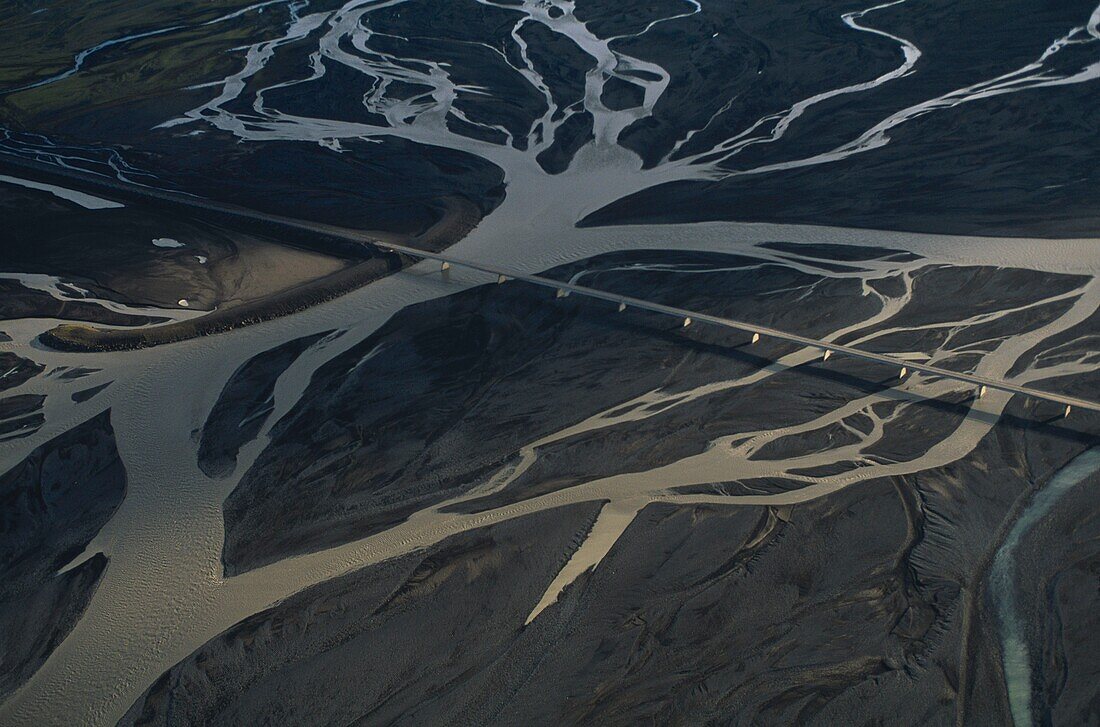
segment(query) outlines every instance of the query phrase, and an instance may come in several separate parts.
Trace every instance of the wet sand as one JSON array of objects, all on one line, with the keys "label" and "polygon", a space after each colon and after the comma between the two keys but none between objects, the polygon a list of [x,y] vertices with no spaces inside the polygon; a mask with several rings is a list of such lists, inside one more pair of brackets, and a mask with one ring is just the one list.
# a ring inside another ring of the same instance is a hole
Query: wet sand
[{"label": "wet sand", "polygon": [[[33,342],[53,321],[11,320],[12,349],[45,365],[100,369],[77,382],[35,376],[13,394],[44,396],[42,429],[0,447],[11,461],[108,408],[129,477],[127,498],[75,562],[105,553],[111,560],[82,618],[31,678],[0,706],[0,721],[21,724],[115,723],[126,715],[209,714],[205,687],[194,702],[173,684],[200,684],[202,666],[236,677],[223,703],[236,721],[258,721],[281,710],[318,721],[409,715],[421,721],[664,721],[704,722],[742,713],[766,722],[887,720],[903,713],[928,723],[1008,719],[998,634],[982,601],[983,559],[1018,501],[1089,444],[1097,423],[993,394],[974,402],[948,383],[918,376],[867,387],[868,373],[835,361],[821,367],[813,350],[779,350],[705,370],[696,347],[640,391],[636,358],[589,367],[593,339],[554,351],[559,385],[539,395],[557,408],[510,422],[514,438],[496,459],[446,493],[350,475],[341,493],[381,489],[395,519],[370,535],[316,525],[325,542],[277,543],[248,571],[226,574],[226,505],[294,411],[319,403],[309,383],[343,354],[368,369],[382,352],[354,350],[413,306],[437,329],[470,288],[494,282],[469,272],[416,264],[338,298],[225,335],[117,354],[46,351]],[[829,320],[813,292],[784,310],[821,333],[1022,381],[1094,392],[1097,368],[1086,342],[1096,333],[1098,248],[1093,239],[986,238],[793,225],[716,223],[575,228],[576,222],[624,197],[664,183],[722,174],[730,165],[657,166],[618,146],[634,122],[652,120],[674,77],[652,48],[682,49],[630,15],[587,26],[567,4],[530,3],[515,9],[487,8],[458,25],[502,33],[463,45],[463,60],[528,37],[526,25],[578,49],[590,68],[570,79],[560,66],[488,54],[493,63],[514,62],[534,102],[509,105],[496,127],[481,120],[457,78],[414,37],[402,50],[418,62],[415,78],[434,93],[429,102],[346,93],[348,80],[368,83],[408,69],[387,54],[349,52],[349,42],[390,43],[365,29],[418,22],[408,6],[353,6],[338,14],[311,8],[239,55],[235,66],[157,134],[213,138],[206,150],[232,149],[236,184],[270,184],[240,158],[296,160],[303,173],[356,166],[333,147],[462,162],[415,178],[474,176],[486,166],[504,171],[504,202],[453,248],[454,254],[534,273],[622,251],[665,250],[749,255],[842,285],[845,316]],[[790,112],[732,102],[755,94],[702,92],[710,102],[746,109],[745,125],[716,123],[714,144],[764,149],[777,137],[783,161],[803,159],[806,140],[874,161],[850,143],[882,120],[917,119],[892,107],[836,127],[844,135],[798,134],[779,124],[818,96],[878,99],[930,41],[874,17],[915,8],[900,2],[881,12],[790,11],[801,31],[839,30],[870,60],[842,79],[830,63],[808,63],[829,78],[792,88]],[[326,332],[277,375],[231,473],[209,476],[199,464],[200,433],[235,371],[276,346]],[[917,306],[925,315],[901,315],[923,292],[909,284],[921,266],[1024,269],[1007,297],[971,311],[945,282]],[[757,242],[901,249],[894,271]],[[1068,30],[1058,17],[1034,25],[1027,14],[1002,11],[1014,23],[1026,63]],[[627,512],[645,502],[615,545],[583,548],[599,502]],[[518,349],[584,317],[578,301],[541,298],[547,329],[511,332]],[[454,364],[440,350],[476,350],[460,330],[418,337],[406,346],[445,371]],[[485,441],[478,433],[455,438],[421,466],[432,476],[459,468]],[[272,78],[317,52],[330,74],[294,98]],[[727,28],[705,29],[706,14],[678,4],[656,30],[688,28],[723,49]],[[380,429],[356,429],[357,418],[305,419],[301,437],[320,425],[347,431],[332,443],[353,453]],[[1041,69],[1083,87],[1066,55],[1093,49],[1094,22]],[[532,396],[467,398],[466,411],[542,403]],[[959,86],[951,73],[916,96],[898,96],[904,111]],[[710,114],[665,100],[693,117],[671,133],[703,128]],[[546,522],[555,532],[545,548],[506,535],[541,533]],[[425,381],[415,374],[390,387],[398,401]],[[499,203],[499,180],[486,173],[474,186]],[[1092,582],[1073,571],[1062,582],[1067,597]],[[1081,25],[1090,8],[1050,7]],[[920,183],[904,173],[883,183],[898,191]],[[60,163],[89,152],[63,145],[53,152]],[[614,88],[634,77],[638,106]],[[114,381],[83,403],[71,393]],[[979,82],[1003,71],[994,64],[973,69]],[[40,154],[45,142],[22,140],[22,154]],[[461,112],[474,119],[464,135],[453,131]],[[386,120],[345,116],[349,104]],[[742,75],[751,81],[769,66],[749,63]],[[691,282],[697,266],[665,271]],[[1050,291],[1063,274],[1089,277]],[[318,692],[343,701],[328,714]],[[272,683],[252,678],[269,667],[279,673]],[[443,389],[433,400],[441,408],[456,398]],[[1038,194],[1055,205],[1074,192]],[[391,702],[361,686],[382,685]],[[285,186],[263,191],[282,203]],[[768,478],[784,486],[752,490]],[[901,156],[924,158],[898,142]],[[962,112],[980,108],[968,94]]]},{"label": "wet sand", "polygon": [[[112,359],[112,376],[123,379],[91,401],[116,409],[116,421],[129,423],[119,440],[134,475],[122,513],[101,536],[115,562],[85,618],[56,653],[56,663],[104,664],[100,658],[114,653],[128,665],[109,668],[111,684],[126,672],[134,696],[157,675],[231,624],[296,590],[351,568],[407,552],[448,534],[566,502],[605,498],[619,490],[593,486],[573,489],[485,513],[448,519],[441,523],[419,518],[374,538],[274,564],[231,579],[222,578],[220,556],[222,539],[221,500],[236,484],[236,475],[215,487],[199,471],[179,470],[179,462],[194,461],[192,431],[203,424],[219,390],[208,381],[227,378],[250,351],[264,351],[282,340],[359,321],[350,334],[303,355],[275,385],[273,410],[256,440],[243,448],[236,473],[244,473],[258,455],[269,430],[299,398],[315,368],[361,340],[396,311],[417,300],[449,295],[473,283],[489,282],[458,272],[444,280],[431,265],[414,268],[301,314],[238,331],[228,341],[241,352],[229,356],[224,345],[212,347],[203,339],[128,354],[125,362]],[[688,228],[695,247],[726,251],[752,249],[752,237],[874,244],[903,240],[909,248],[937,263],[939,251],[961,256],[964,250],[950,238],[883,235],[876,237],[840,230],[740,226],[735,228]],[[552,253],[519,254],[510,235],[494,240],[483,226],[459,245],[508,258],[508,264],[536,272],[569,251],[618,249],[622,244],[660,246],[669,238],[634,228],[614,234],[579,231],[554,237],[562,243]],[[171,423],[140,403],[147,396],[159,401],[171,393],[155,383],[170,375],[179,394],[193,390],[187,382],[201,376],[210,395],[178,405],[178,411],[191,413]],[[967,248],[977,261],[986,250],[997,264],[1027,264],[1028,247],[993,245]],[[1055,270],[1079,269],[1091,264],[1070,244],[1063,255],[1046,254],[1034,259],[1042,267]],[[811,488],[781,496],[736,498],[745,505],[799,502],[826,494],[834,488]],[[137,645],[164,632],[167,618],[174,646],[149,651]],[[46,432],[66,427],[71,414],[54,407],[48,414]],[[33,680],[62,679],[51,692],[73,694],[60,686],[68,680],[47,664]],[[198,585],[204,594],[171,596],[169,583]],[[187,532],[191,549],[174,557],[176,532]],[[119,639],[119,626],[136,618],[145,625],[129,631],[135,636]],[[36,335],[22,323],[10,329],[21,341]],[[47,361],[68,361],[73,354],[36,352]],[[165,568],[148,569],[150,552],[167,559]],[[662,489],[684,478],[659,475],[655,479]],[[989,397],[981,408],[995,414],[1003,403]],[[170,509],[160,483],[174,481]],[[18,709],[27,694],[10,699],[3,710]],[[969,426],[985,432],[993,423],[977,418]],[[728,475],[728,468],[721,466],[705,480]],[[96,361],[98,354],[77,355],[85,365]],[[920,470],[926,463],[918,461],[899,471]],[[942,451],[948,462],[960,449]],[[178,447],[178,456],[169,456],[167,448]],[[157,572],[171,578],[149,580]],[[115,611],[127,603],[125,617]],[[184,616],[177,609],[189,603]],[[677,497],[688,505],[692,498]]]},{"label": "wet sand", "polygon": [[[157,345],[226,331],[289,314],[331,299],[394,272],[410,262],[395,254],[386,254],[354,240],[370,243],[389,240],[435,252],[447,248],[475,228],[481,216],[476,206],[458,197],[444,199],[440,219],[411,239],[365,231],[354,231],[261,215],[249,211],[160,192],[149,195],[144,190],[73,173],[65,175],[25,165],[19,169],[47,178],[63,180],[72,187],[82,186],[124,196],[133,205],[164,205],[199,216],[206,210],[241,227],[254,227],[257,219],[276,230],[283,229],[294,241],[302,237],[304,229],[312,229],[311,240],[323,242],[336,232],[344,237],[335,247],[354,257],[342,259],[236,234],[230,255],[216,255],[212,261],[206,248],[172,243],[177,258],[186,258],[188,264],[183,276],[179,266],[156,260],[138,275],[112,270],[102,282],[131,299],[176,307],[209,309],[186,319],[152,327],[98,329],[85,325],[61,325],[42,336],[43,343],[67,351],[117,351]],[[197,284],[187,285],[188,271],[192,276],[199,271]],[[118,318],[105,321],[125,325],[129,319]],[[139,326],[150,320],[132,319]],[[89,320],[101,314],[88,312]],[[64,188],[69,195],[80,193]],[[74,309],[73,318],[82,315]]]}]

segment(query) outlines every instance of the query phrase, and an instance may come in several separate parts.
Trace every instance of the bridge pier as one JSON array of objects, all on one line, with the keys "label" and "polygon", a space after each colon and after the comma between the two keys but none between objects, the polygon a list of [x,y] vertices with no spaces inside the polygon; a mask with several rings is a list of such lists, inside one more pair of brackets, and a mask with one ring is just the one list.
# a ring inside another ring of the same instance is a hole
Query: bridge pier
[{"label": "bridge pier", "polygon": [[1100,412],[1100,402],[1030,388],[1002,380],[991,379],[974,374],[949,370],[928,364],[905,362],[888,354],[881,354],[841,344],[822,341],[786,331],[756,326],[750,323],[684,309],[538,276],[512,272],[474,261],[451,259],[444,255],[396,245],[373,243],[375,247],[420,260],[433,260],[439,262],[441,271],[447,271],[453,264],[495,276],[498,284],[511,280],[554,289],[556,298],[566,298],[572,291],[584,296],[616,303],[620,313],[631,307],[677,317],[683,327],[699,322],[751,334],[750,344],[759,343],[763,334],[798,345],[823,350],[822,361],[828,361],[835,352],[859,359],[900,367],[897,381],[903,381],[913,369],[929,375],[955,380],[976,387],[976,398],[984,397],[989,387],[1011,394],[1051,401],[1063,407],[1062,416],[1068,416],[1074,407]]}]

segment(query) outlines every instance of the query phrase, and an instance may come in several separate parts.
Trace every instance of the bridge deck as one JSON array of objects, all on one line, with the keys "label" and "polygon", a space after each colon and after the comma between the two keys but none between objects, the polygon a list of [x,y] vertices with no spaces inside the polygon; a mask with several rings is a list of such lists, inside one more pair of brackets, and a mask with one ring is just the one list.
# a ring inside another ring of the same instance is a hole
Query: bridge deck
[{"label": "bridge deck", "polygon": [[733,319],[666,305],[539,276],[519,273],[495,266],[459,258],[445,254],[431,253],[404,246],[378,243],[379,248],[396,252],[415,258],[436,261],[557,290],[683,319],[690,319],[692,323],[704,323],[786,341],[821,350],[885,364],[900,371],[902,367],[926,374],[959,381],[972,385],[1053,402],[1063,406],[1100,412],[1100,403],[1076,397],[1049,392],[997,379],[945,369],[940,367],[906,360],[841,344],[826,342],[773,328]]},{"label": "bridge deck", "polygon": [[910,370],[959,381],[967,384],[1052,402],[1069,407],[1100,412],[1100,403],[1080,398],[1045,391],[1000,380],[909,361],[840,344],[821,341],[785,331],[737,320],[665,305],[538,276],[519,273],[487,264],[379,241],[364,233],[339,227],[270,214],[192,196],[120,182],[69,170],[60,170],[50,165],[0,154],[11,165],[70,182],[75,181],[124,196],[154,199],[192,210],[207,211],[243,219],[249,219],[342,239],[353,243],[396,252],[415,259],[435,261],[541,286],[679,318],[773,338],[887,365],[899,370],[904,366]]}]

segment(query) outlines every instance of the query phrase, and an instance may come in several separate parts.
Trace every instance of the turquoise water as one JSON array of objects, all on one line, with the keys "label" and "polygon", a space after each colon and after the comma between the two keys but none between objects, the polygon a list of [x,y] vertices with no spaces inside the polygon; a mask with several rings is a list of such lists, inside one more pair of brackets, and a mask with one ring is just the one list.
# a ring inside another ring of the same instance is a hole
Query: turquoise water
[{"label": "turquoise water", "polygon": [[1058,471],[1046,486],[1036,492],[1031,502],[1019,517],[994,557],[989,577],[991,594],[1000,620],[1004,673],[1013,721],[1016,727],[1027,727],[1031,726],[1031,681],[1030,656],[1015,600],[1015,553],[1021,539],[1039,519],[1046,515],[1062,495],[1100,469],[1100,448],[1093,447],[1079,455]]}]

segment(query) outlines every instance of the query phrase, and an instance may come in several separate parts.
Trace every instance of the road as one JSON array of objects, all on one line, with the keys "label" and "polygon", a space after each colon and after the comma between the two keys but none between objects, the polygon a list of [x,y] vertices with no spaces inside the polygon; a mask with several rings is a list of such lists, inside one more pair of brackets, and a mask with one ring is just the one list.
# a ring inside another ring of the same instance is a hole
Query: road
[{"label": "road", "polygon": [[1067,416],[1075,409],[1100,411],[1100,403],[1082,398],[1045,391],[1001,380],[910,361],[841,344],[823,341],[757,324],[666,305],[539,276],[521,273],[488,263],[460,258],[444,253],[432,252],[379,240],[370,234],[346,228],[271,214],[183,194],[124,183],[116,180],[68,171],[7,156],[12,166],[55,180],[95,187],[99,192],[121,194],[124,198],[152,200],[192,212],[197,211],[305,232],[384,252],[398,253],[414,260],[437,261],[442,267],[459,266],[495,277],[498,281],[515,280],[557,291],[556,295],[575,294],[615,304],[622,311],[622,305],[680,319],[687,325],[705,324],[735,330],[751,337],[759,335],[821,350],[823,355],[844,355],[878,363],[896,370],[900,379],[911,371],[957,381],[974,387],[976,394],[992,389],[1059,404]]}]

